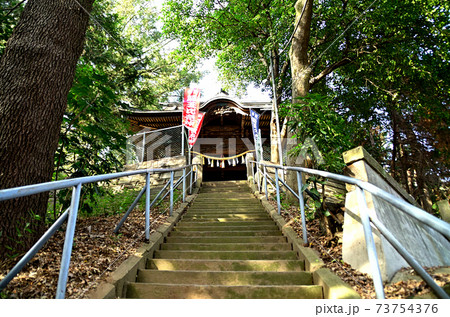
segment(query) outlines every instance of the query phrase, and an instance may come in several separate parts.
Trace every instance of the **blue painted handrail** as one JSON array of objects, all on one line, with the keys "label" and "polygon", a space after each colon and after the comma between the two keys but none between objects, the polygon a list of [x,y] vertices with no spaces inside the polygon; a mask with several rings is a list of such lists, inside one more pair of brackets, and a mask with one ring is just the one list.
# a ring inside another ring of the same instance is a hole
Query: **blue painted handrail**
[{"label": "blue painted handrail", "polygon": [[[370,183],[354,178],[324,171],[300,167],[283,166],[252,161],[248,161],[252,166],[252,172],[254,176],[254,167],[256,163],[258,173],[264,177],[265,189],[265,193],[267,198],[267,184],[268,178],[272,179],[267,173],[267,168],[271,168],[275,169],[275,184],[278,213],[281,213],[280,192],[279,182],[283,185],[296,196],[299,201],[302,220],[303,239],[307,244],[307,237],[304,205],[302,191],[302,183],[301,172],[316,175],[337,180],[357,187],[357,192],[359,205],[363,206],[360,211],[369,260],[377,298],[384,298],[384,289],[374,241],[371,226],[371,222],[386,239],[424,280],[440,298],[450,299],[448,295],[434,280],[383,224],[374,217],[370,215],[364,193],[366,191],[386,201],[411,217],[425,224],[439,232],[450,240],[450,225],[444,221],[435,217],[423,210],[385,191]],[[278,170],[285,171],[293,171],[297,173],[298,186],[299,192],[295,193],[278,175]]]},{"label": "blue painted handrail", "polygon": [[[65,295],[75,229],[80,199],[81,188],[85,184],[99,182],[131,176],[145,174],[146,176],[146,184],[128,210],[126,214],[114,231],[117,232],[129,214],[136,205],[145,192],[146,196],[145,221],[145,231],[146,239],[149,240],[150,226],[150,208],[161,195],[164,190],[169,186],[169,191],[164,195],[162,199],[170,193],[170,215],[172,215],[173,209],[173,191],[183,182],[183,193],[186,192],[186,179],[190,174],[189,185],[190,190],[193,184],[193,180],[192,176],[194,163],[183,167],[171,168],[145,169],[123,172],[69,179],[0,190],[0,201],[23,197],[40,193],[73,187],[71,205],[55,222],[47,231],[10,271],[0,282],[0,291],[2,291],[9,283],[33,257],[61,226],[68,219],[66,231],[56,295],[56,299],[64,299]],[[169,171],[171,175],[170,180],[156,197],[152,203],[150,203],[150,175],[158,173],[167,173]],[[174,184],[173,178],[176,171],[183,171],[183,176]],[[183,194],[182,198],[184,203],[186,196]],[[186,169],[190,170],[186,174]]]}]

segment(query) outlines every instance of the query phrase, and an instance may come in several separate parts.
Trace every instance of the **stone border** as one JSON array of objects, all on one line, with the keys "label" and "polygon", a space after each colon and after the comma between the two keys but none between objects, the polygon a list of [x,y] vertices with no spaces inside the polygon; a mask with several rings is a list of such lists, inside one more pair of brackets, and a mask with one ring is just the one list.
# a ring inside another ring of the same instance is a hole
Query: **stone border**
[{"label": "stone border", "polygon": [[143,244],[136,252],[127,259],[108,277],[106,281],[99,284],[96,289],[87,294],[88,299],[108,299],[125,298],[126,288],[126,284],[130,282],[135,282],[138,270],[145,269],[147,260],[153,257],[154,251],[158,250],[160,246],[169,233],[178,222],[187,208],[197,196],[200,188],[195,188],[192,195],[186,197],[186,202],[182,203],[177,209],[173,211],[173,215],[167,218],[165,222],[158,227],[155,232],[150,235],[148,243]]},{"label": "stone border", "polygon": [[[348,166],[356,162],[363,160],[379,174],[398,194],[410,203],[418,207],[420,207],[413,197],[388,173],[385,170],[361,145],[355,148],[347,151],[343,153],[343,157],[344,163]],[[347,188],[349,192],[353,189]],[[366,179],[361,179],[364,181],[369,181]],[[355,176],[350,174],[349,176]],[[350,185],[351,187],[355,185]]]},{"label": "stone border", "polygon": [[324,299],[360,299],[359,294],[348,284],[343,281],[335,274],[330,270],[324,267],[325,265],[314,249],[306,247],[305,248],[303,239],[299,237],[292,227],[285,221],[283,217],[279,215],[276,209],[269,203],[264,194],[261,194],[258,190],[257,186],[253,182],[253,180],[250,176],[249,181],[249,187],[256,198],[260,200],[261,204],[278,226],[282,233],[293,246],[293,250],[297,252],[300,259],[305,261],[305,270],[311,272],[313,275],[313,284],[322,286]]}]

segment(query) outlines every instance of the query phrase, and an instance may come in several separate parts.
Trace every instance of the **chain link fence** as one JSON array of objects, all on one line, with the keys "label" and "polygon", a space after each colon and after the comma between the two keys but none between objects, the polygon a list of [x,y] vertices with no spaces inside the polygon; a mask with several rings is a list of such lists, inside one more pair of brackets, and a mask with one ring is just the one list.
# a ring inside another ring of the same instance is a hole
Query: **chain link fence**
[{"label": "chain link fence", "polygon": [[[183,150],[186,152],[188,148],[186,135],[182,139],[182,125],[179,126],[156,130],[144,129],[127,139],[127,164],[140,164],[144,162],[163,158],[172,157],[185,154]],[[184,147],[183,144],[183,139],[184,141]]]}]

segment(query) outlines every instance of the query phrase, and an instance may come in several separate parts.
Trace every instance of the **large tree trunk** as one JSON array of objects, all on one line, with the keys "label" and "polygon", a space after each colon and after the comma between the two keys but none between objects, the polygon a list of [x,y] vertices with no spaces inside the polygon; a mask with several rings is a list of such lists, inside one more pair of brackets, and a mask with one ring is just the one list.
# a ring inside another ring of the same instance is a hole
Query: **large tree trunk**
[{"label": "large tree trunk", "polygon": [[[58,142],[61,123],[67,103],[67,96],[72,84],[77,62],[82,52],[85,35],[90,16],[74,1],[56,0],[29,0],[0,61],[0,189],[50,181],[52,176],[54,155]],[[0,252],[2,258],[24,252],[42,234],[47,206],[48,194],[43,194],[0,202]],[[91,11],[94,0],[77,0],[87,11]]]},{"label": "large tree trunk", "polygon": [[[309,45],[311,21],[312,17],[313,0],[299,0],[295,3],[296,17],[295,24],[299,23],[293,38],[290,53],[291,72],[293,80],[292,87],[292,93],[293,103],[297,102],[295,98],[307,96],[310,86],[311,69],[309,67],[308,49]],[[289,186],[292,188],[297,190],[297,182],[296,173],[288,173],[286,178]],[[292,137],[292,133],[288,128],[287,135],[287,153],[296,145]],[[297,157],[288,155],[287,160],[287,165],[291,166],[295,166]],[[302,10],[306,1],[307,1],[306,7],[300,22],[298,22],[301,16]],[[289,193],[288,197],[294,200],[294,196]]]}]

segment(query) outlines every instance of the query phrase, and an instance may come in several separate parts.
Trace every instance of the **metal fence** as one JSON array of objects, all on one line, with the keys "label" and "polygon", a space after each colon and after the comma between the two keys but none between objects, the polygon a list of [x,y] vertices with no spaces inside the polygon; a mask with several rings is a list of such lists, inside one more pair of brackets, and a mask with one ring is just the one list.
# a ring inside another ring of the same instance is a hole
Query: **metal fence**
[{"label": "metal fence", "polygon": [[[113,179],[143,174],[146,176],[146,183],[114,231],[117,232],[145,193],[145,236],[148,241],[150,234],[150,208],[160,200],[168,196],[170,200],[170,211],[169,215],[172,215],[174,203],[174,190],[182,185],[182,197],[184,203],[187,191],[191,192],[194,182],[194,165],[187,165],[179,168],[163,169],[146,169],[101,175],[84,177],[31,185],[8,189],[0,190],[0,201],[23,197],[50,191],[58,190],[72,187],[72,198],[70,207],[63,213],[47,231],[10,271],[3,280],[0,281],[0,291],[2,291],[8,284],[34,256],[62,225],[67,219],[67,224],[57,289],[56,294],[56,299],[63,299],[65,295],[74,236],[80,200],[81,189],[84,184],[101,182]],[[170,179],[157,195],[152,202],[150,198],[150,193],[151,187],[150,176],[157,173],[170,173]],[[176,171],[183,171],[182,176],[177,180],[173,179]]]},{"label": "metal fence", "polygon": [[182,138],[182,125],[179,126],[155,130],[145,129],[128,138],[127,143],[127,164],[135,164],[167,157],[172,157],[180,155],[186,155],[185,151],[188,149],[187,144],[186,130],[184,129],[185,136]]},{"label": "metal fence", "polygon": [[[252,161],[250,161],[252,168],[254,183],[259,178],[258,185],[260,192],[264,192],[268,200],[268,185],[270,185],[275,189],[276,193],[277,206],[279,215],[281,213],[280,188],[282,185],[293,194],[298,200],[301,214],[303,239],[306,245],[308,242],[308,237],[307,233],[304,200],[302,192],[302,173],[310,174],[332,179],[356,186],[357,190],[359,206],[363,206],[360,211],[361,220],[363,227],[369,261],[371,268],[377,298],[384,298],[384,290],[371,224],[376,228],[406,261],[424,280],[440,298],[450,299],[448,295],[433,279],[410,253],[406,249],[390,231],[378,220],[376,216],[370,214],[365,197],[364,190],[386,201],[400,210],[406,215],[415,219],[439,232],[448,239],[450,239],[450,224],[447,223],[435,217],[423,210],[369,183],[354,178],[318,170],[298,167],[289,167],[277,165],[273,165]],[[283,178],[279,177],[279,170],[283,174],[287,171],[294,171],[297,175],[298,192],[295,191],[287,185]],[[267,172],[268,167],[275,170],[274,179]]]}]

